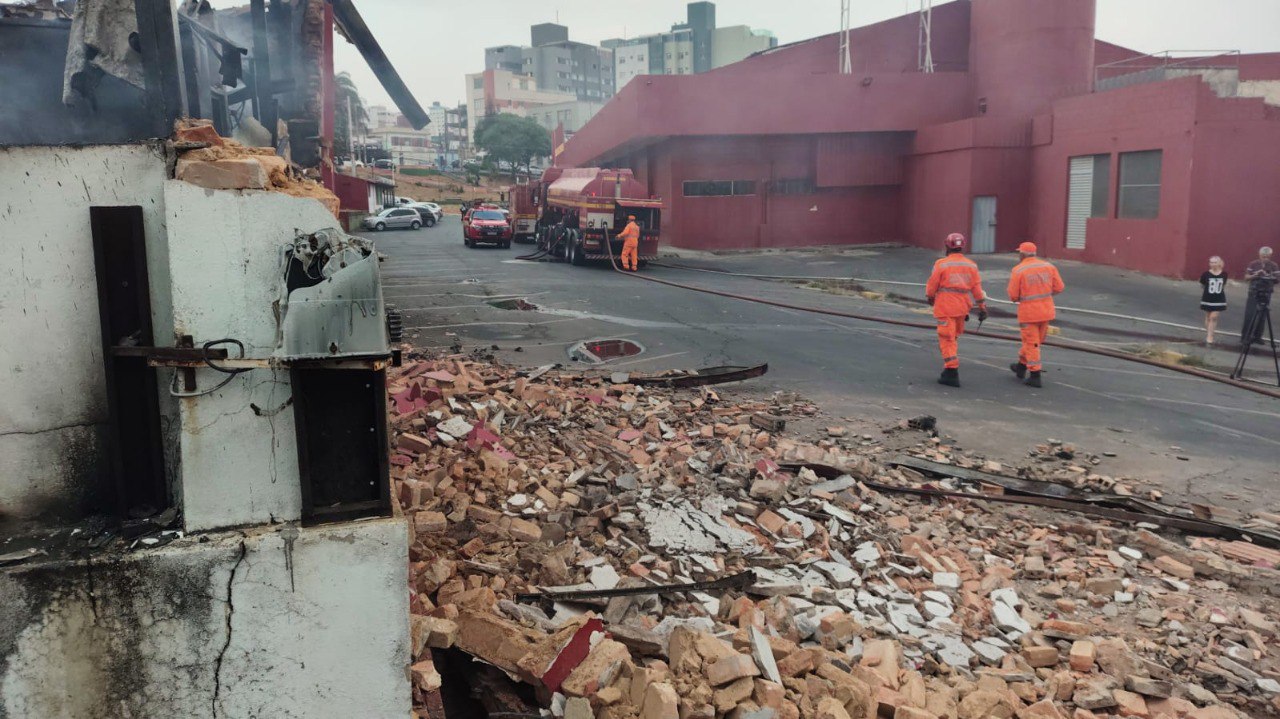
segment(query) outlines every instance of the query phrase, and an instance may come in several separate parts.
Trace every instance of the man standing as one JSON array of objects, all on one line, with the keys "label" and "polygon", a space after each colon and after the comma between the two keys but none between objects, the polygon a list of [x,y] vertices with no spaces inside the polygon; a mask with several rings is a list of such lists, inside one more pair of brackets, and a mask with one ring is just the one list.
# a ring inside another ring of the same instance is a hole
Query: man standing
[{"label": "man standing", "polygon": [[1019,379],[1026,378],[1025,384],[1032,387],[1042,387],[1040,347],[1047,335],[1049,323],[1056,315],[1053,296],[1063,291],[1065,287],[1057,268],[1045,261],[1036,257],[1037,248],[1032,242],[1022,242],[1018,249],[1022,261],[1013,268],[1007,290],[1010,300],[1018,304],[1018,319],[1020,327],[1021,345],[1018,361],[1010,366]]},{"label": "man standing", "polygon": [[640,237],[640,231],[636,221],[635,215],[628,215],[628,222],[622,232],[617,235],[617,239],[623,240],[622,258],[622,265],[625,270],[636,271],[638,267],[638,248]]},{"label": "man standing", "polygon": [[1244,316],[1244,323],[1241,335],[1241,341],[1244,346],[1261,342],[1265,322],[1260,318],[1256,321],[1261,307],[1267,306],[1277,280],[1280,280],[1280,267],[1272,260],[1273,250],[1269,247],[1261,247],[1257,259],[1247,265],[1244,278],[1249,284],[1248,296]]},{"label": "man standing", "polygon": [[945,240],[946,255],[935,262],[931,275],[926,286],[926,297],[933,309],[944,367],[938,383],[959,388],[959,374],[958,339],[963,332],[973,302],[977,303],[980,322],[987,318],[986,297],[981,287],[981,280],[976,263],[962,255],[965,239],[960,233],[951,233]]}]

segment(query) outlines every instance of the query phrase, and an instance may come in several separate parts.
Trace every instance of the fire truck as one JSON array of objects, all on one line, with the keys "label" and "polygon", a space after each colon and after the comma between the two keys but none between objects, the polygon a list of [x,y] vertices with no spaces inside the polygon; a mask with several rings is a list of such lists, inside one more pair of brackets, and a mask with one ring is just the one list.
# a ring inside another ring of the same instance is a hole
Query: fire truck
[{"label": "fire truck", "polygon": [[509,188],[508,195],[510,203],[512,224],[514,233],[513,237],[516,242],[530,242],[535,239],[538,216],[538,208],[534,201],[538,184],[525,181]]},{"label": "fire truck", "polygon": [[626,224],[628,215],[634,215],[640,230],[639,258],[641,262],[657,259],[662,200],[650,196],[644,184],[636,180],[630,169],[578,168],[552,168],[546,170],[539,181],[512,188],[513,208],[517,214],[521,212],[520,189],[528,187],[528,203],[537,214],[533,232],[540,251],[556,258],[562,258],[574,265],[582,265],[590,261],[620,257],[623,242],[614,238]]}]

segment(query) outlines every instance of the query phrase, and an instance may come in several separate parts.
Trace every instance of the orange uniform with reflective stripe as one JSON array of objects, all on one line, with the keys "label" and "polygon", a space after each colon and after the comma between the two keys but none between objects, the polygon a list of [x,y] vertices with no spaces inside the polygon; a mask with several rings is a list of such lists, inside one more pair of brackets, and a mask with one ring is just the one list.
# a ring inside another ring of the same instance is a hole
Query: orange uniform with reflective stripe
[{"label": "orange uniform with reflective stripe", "polygon": [[959,368],[958,339],[964,332],[964,323],[975,301],[981,304],[986,299],[977,265],[956,251],[936,261],[926,287],[926,297],[932,301],[937,325],[940,351],[946,368]]},{"label": "orange uniform with reflective stripe", "polygon": [[947,318],[967,315],[975,302],[982,303],[987,298],[981,287],[981,279],[977,265],[971,260],[958,253],[949,254],[935,262],[932,273],[926,286],[926,297],[933,301],[934,316],[938,318]]},{"label": "orange uniform with reflective stripe", "polygon": [[1065,286],[1056,267],[1037,257],[1028,257],[1013,268],[1007,289],[1010,300],[1018,303],[1018,322],[1048,322],[1056,317],[1053,296],[1063,291]]},{"label": "orange uniform with reflective stripe", "polygon": [[1013,268],[1008,287],[1009,299],[1018,303],[1018,318],[1020,326],[1021,344],[1019,355],[1019,362],[1026,365],[1029,371],[1038,372],[1042,370],[1040,348],[1048,333],[1048,324],[1056,315],[1053,296],[1063,291],[1065,286],[1056,267],[1038,257],[1027,257]]},{"label": "orange uniform with reflective stripe", "polygon": [[623,240],[624,243],[621,257],[623,268],[634,271],[638,266],[638,247],[640,236],[640,231],[635,221],[629,221],[622,231],[617,237]]}]

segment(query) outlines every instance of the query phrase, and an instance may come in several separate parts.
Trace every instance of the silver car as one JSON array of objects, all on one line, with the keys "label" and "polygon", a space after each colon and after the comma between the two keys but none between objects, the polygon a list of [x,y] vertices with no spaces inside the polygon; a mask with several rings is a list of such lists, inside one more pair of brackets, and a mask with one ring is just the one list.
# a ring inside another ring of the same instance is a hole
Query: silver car
[{"label": "silver car", "polygon": [[432,227],[439,222],[443,214],[441,208],[437,204],[426,202],[415,202],[400,205],[418,211],[423,223],[427,227]]},{"label": "silver car", "polygon": [[387,229],[401,229],[405,228],[416,230],[422,226],[422,220],[418,211],[412,208],[400,207],[385,208],[376,214],[365,217],[362,222],[363,228],[379,231]]}]

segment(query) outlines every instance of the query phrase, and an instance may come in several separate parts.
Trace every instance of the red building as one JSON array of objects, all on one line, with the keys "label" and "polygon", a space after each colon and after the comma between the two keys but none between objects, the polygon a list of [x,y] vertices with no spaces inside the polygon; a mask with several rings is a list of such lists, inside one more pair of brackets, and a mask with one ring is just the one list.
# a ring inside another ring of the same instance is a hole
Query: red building
[{"label": "red building", "polygon": [[1028,238],[1041,246],[1043,255],[1111,264],[1172,276],[1197,276],[1211,254],[1221,254],[1234,271],[1243,267],[1259,245],[1280,243],[1280,53],[1183,58],[1147,55],[1094,39],[1095,0],[960,0],[934,8],[932,15],[932,72],[921,71],[916,13],[850,31],[851,74],[838,74],[839,33],[780,47],[708,73],[688,76],[647,76],[629,84],[574,136],[557,162],[565,166],[626,166],[668,203],[662,235],[674,246],[701,249],[772,247],[900,241],[931,247],[957,229],[973,237],[975,251],[1009,251]]}]

